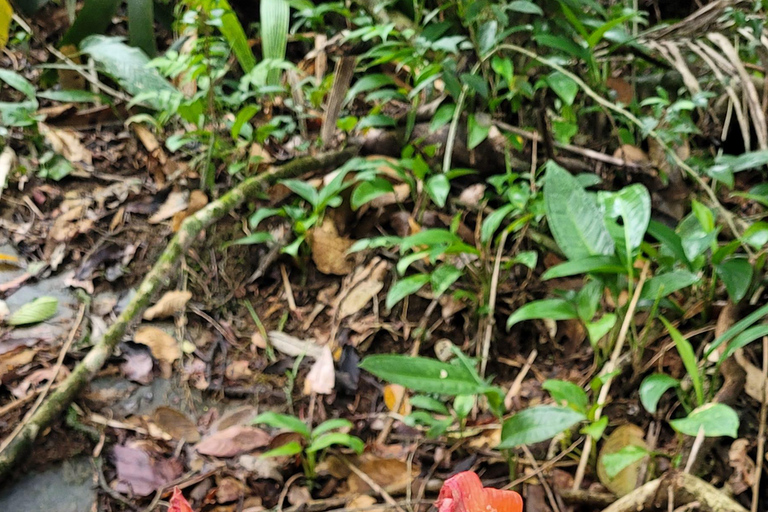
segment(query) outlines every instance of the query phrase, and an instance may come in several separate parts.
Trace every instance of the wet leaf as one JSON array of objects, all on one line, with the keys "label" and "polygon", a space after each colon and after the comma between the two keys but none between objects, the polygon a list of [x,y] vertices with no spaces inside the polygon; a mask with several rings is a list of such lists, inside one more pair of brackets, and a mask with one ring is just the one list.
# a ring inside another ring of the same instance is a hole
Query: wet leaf
[{"label": "wet leaf", "polygon": [[502,440],[498,447],[499,449],[512,448],[522,445],[528,445],[547,440],[585,420],[587,416],[568,407],[552,406],[539,406],[522,410],[504,422],[502,432]]}]

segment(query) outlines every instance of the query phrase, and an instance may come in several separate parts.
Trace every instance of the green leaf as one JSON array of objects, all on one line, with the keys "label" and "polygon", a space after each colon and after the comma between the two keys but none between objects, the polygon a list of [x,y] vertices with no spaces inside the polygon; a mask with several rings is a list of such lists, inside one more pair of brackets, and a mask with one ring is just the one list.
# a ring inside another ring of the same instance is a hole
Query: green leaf
[{"label": "green leaf", "polygon": [[262,458],[275,457],[291,456],[296,455],[302,453],[303,449],[302,445],[296,441],[291,441],[278,447],[263,453],[261,456]]},{"label": "green leaf", "polygon": [[451,121],[455,111],[455,104],[449,103],[440,105],[440,106],[435,113],[430,123],[430,132],[436,132]]},{"label": "green leaf", "polygon": [[684,250],[680,236],[667,226],[654,220],[651,220],[648,226],[647,233],[660,242],[671,251],[678,261],[684,263],[690,270],[691,265]]},{"label": "green leaf", "polygon": [[508,449],[523,445],[529,445],[547,440],[568,429],[580,422],[586,420],[586,416],[567,407],[551,406],[539,406],[526,409],[517,413],[503,423],[501,441],[496,449]]},{"label": "green leaf", "polygon": [[37,298],[30,302],[23,305],[10,316],[6,322],[9,325],[15,326],[31,324],[42,322],[51,318],[57,313],[58,301],[55,297],[44,296]]},{"label": "green leaf", "polygon": [[450,264],[444,263],[439,266],[431,273],[430,278],[433,294],[435,298],[439,297],[449,289],[463,274],[462,270]]},{"label": "green leaf", "polygon": [[706,351],[704,359],[707,359],[710,354],[722,344],[731,340],[760,319],[768,314],[768,304],[765,304],[735,324],[724,333],[714,340]]},{"label": "green leaf", "polygon": [[644,447],[635,445],[628,445],[613,453],[606,453],[601,459],[607,475],[612,479],[615,477],[624,469],[647,456],[649,452]]},{"label": "green leaf", "polygon": [[572,39],[548,34],[538,34],[534,36],[535,43],[562,51],[569,55],[585,61],[590,59],[590,55],[588,50],[574,42]]},{"label": "green leaf", "polygon": [[700,281],[700,276],[684,270],[674,270],[663,274],[658,275],[646,281],[640,296],[641,299],[654,301],[659,297],[665,297],[677,291],[693,285]]},{"label": "green leaf", "polygon": [[470,413],[474,407],[477,401],[475,395],[459,395],[454,398],[453,408],[457,416],[462,419],[467,418]]},{"label": "green leaf", "polygon": [[579,386],[571,382],[562,380],[550,379],[543,382],[541,388],[548,391],[556,402],[560,405],[565,405],[582,414],[587,414],[588,402],[588,397],[585,391]]},{"label": "green leaf", "polygon": [[543,12],[541,8],[533,2],[525,0],[513,0],[507,4],[506,9],[511,11],[516,12],[527,14],[533,14],[543,16]]},{"label": "green leaf", "polygon": [[639,388],[639,394],[641,402],[646,410],[652,414],[656,413],[659,401],[666,391],[679,385],[679,381],[668,375],[660,373],[655,373],[645,378]]},{"label": "green leaf", "polygon": [[251,420],[251,424],[264,424],[274,428],[295,432],[309,439],[311,435],[311,432],[308,426],[302,421],[294,416],[272,412],[266,412],[260,414]]},{"label": "green leaf", "polygon": [[341,418],[337,418],[331,419],[325,421],[316,427],[312,431],[312,436],[317,436],[336,429],[342,429],[346,428],[350,429],[354,426],[351,421]]},{"label": "green leaf", "polygon": [[487,97],[489,92],[487,83],[484,78],[476,74],[464,73],[460,75],[460,77],[462,82],[466,85],[468,89],[477,93],[483,97],[483,99]]},{"label": "green leaf", "polygon": [[87,37],[80,45],[81,51],[93,58],[105,73],[115,79],[125,91],[134,96],[141,94],[144,102],[149,106],[157,110],[163,109],[174,98],[181,99],[181,93],[162,77],[157,69],[148,66],[149,59],[141,50],[127,46],[120,38],[95,35]]},{"label": "green leaf", "polygon": [[221,248],[225,249],[234,245],[255,245],[270,242],[274,240],[273,236],[267,232],[255,232],[245,237],[224,243]]},{"label": "green leaf", "polygon": [[450,190],[450,182],[448,178],[445,174],[441,173],[442,174],[436,174],[428,178],[425,183],[425,189],[431,198],[438,207],[442,208],[445,206]]},{"label": "green leaf", "polygon": [[768,335],[768,325],[764,324],[749,328],[733,338],[728,344],[726,349],[719,359],[719,364],[732,355],[737,350],[744,347],[754,341]]},{"label": "green leaf", "polygon": [[155,20],[154,11],[154,4],[153,0],[127,0],[127,6],[129,37],[130,45],[139,48],[150,57],[154,57],[157,53],[154,24]]},{"label": "green leaf", "polygon": [[112,19],[121,3],[121,0],[87,0],[83,4],[74,22],[62,38],[60,44],[62,46],[72,45],[76,46],[89,36],[99,34],[105,33],[112,21]]},{"label": "green leaf", "polygon": [[416,395],[410,398],[410,403],[413,408],[423,409],[440,414],[449,414],[449,411],[445,404],[439,400],[433,398],[425,395]]},{"label": "green leaf", "polygon": [[515,311],[507,320],[507,329],[520,322],[533,319],[543,319],[562,320],[578,318],[578,313],[574,304],[563,299],[545,299],[528,303]]},{"label": "green leaf", "polygon": [[67,102],[94,102],[100,100],[100,96],[92,92],[83,90],[48,90],[37,93],[38,97],[54,101]]},{"label": "green leaf", "polygon": [[[262,48],[264,59],[281,60],[285,58],[289,28],[290,14],[289,4],[287,0],[261,0],[260,9]],[[266,85],[279,86],[282,69],[273,68],[268,71]]]},{"label": "green leaf", "polygon": [[362,181],[353,191],[350,202],[353,210],[357,210],[363,205],[382,195],[395,191],[392,185],[387,179],[377,177],[370,180]]},{"label": "green leaf", "polygon": [[556,71],[547,76],[546,80],[551,89],[559,96],[566,105],[571,106],[573,103],[578,92],[579,88],[578,84],[572,79],[566,75],[558,71]]},{"label": "green leaf", "polygon": [[730,407],[724,404],[716,403],[709,403],[695,409],[685,418],[670,421],[670,424],[676,431],[689,436],[697,436],[700,428],[704,428],[704,435],[707,437],[714,437],[727,436],[733,438],[738,436],[739,419],[737,413]]},{"label": "green leaf", "polygon": [[716,272],[725,285],[730,299],[735,303],[739,302],[746,294],[752,282],[753,272],[753,267],[746,258],[730,258],[715,266]]},{"label": "green leaf", "polygon": [[29,99],[35,99],[35,89],[34,85],[19,74],[10,70],[0,68],[0,80],[4,82],[9,86],[23,93]]},{"label": "green leaf", "polygon": [[495,46],[497,33],[498,33],[498,21],[494,20],[489,20],[480,25],[477,31],[477,37],[479,54],[483,56],[489,52]]},{"label": "green leaf", "polygon": [[584,258],[567,261],[550,268],[542,274],[541,280],[545,280],[564,277],[586,273],[625,274],[627,269],[616,256],[590,256]]},{"label": "green leaf", "polygon": [[287,180],[282,180],[281,183],[308,202],[314,207],[318,205],[320,200],[318,190],[312,185],[302,180],[291,179]]},{"label": "green leaf", "polygon": [[434,359],[391,354],[367,356],[358,366],[381,379],[420,392],[448,395],[481,394],[487,391],[488,386],[484,383],[464,365],[444,363]]},{"label": "green leaf", "polygon": [[253,118],[253,117],[261,108],[255,104],[248,104],[239,110],[231,129],[231,137],[236,140],[239,136],[243,126]]},{"label": "green leaf", "polygon": [[431,280],[429,274],[417,274],[397,281],[389,290],[386,299],[386,305],[387,309],[391,309],[395,305],[408,296],[415,293]]},{"label": "green leaf", "polygon": [[591,436],[596,442],[600,440],[608,424],[608,417],[603,415],[600,419],[583,427],[580,431],[582,434]]},{"label": "green leaf", "polygon": [[651,198],[647,189],[641,183],[622,188],[619,192],[599,192],[598,197],[599,203],[603,206],[607,218],[613,222],[620,217],[623,221],[621,227],[616,226],[623,234],[620,240],[614,239],[617,244],[623,243],[627,257],[631,259],[632,251],[639,247],[645,236],[651,217]]},{"label": "green leaf", "polygon": [[258,208],[254,213],[249,219],[249,225],[251,229],[257,228],[260,223],[265,219],[269,217],[281,214],[283,212],[281,208]]},{"label": "green leaf", "polygon": [[596,255],[613,255],[615,245],[605,225],[603,216],[598,208],[594,197],[587,193],[573,176],[551,159],[546,165],[544,192],[545,208],[550,230],[558,245],[569,260],[577,260]]},{"label": "green leaf", "polygon": [[481,227],[481,240],[483,243],[487,243],[498,229],[507,216],[515,209],[515,205],[511,204],[506,204],[488,215],[484,220]]},{"label": "green leaf", "polygon": [[587,330],[591,346],[595,348],[599,342],[615,325],[618,317],[612,313],[606,313],[598,320],[593,322],[591,321],[585,322],[585,326]]},{"label": "green leaf", "polygon": [[744,233],[742,237],[742,241],[748,244],[757,250],[759,250],[768,244],[768,223],[760,221],[752,224]]},{"label": "green leaf", "polygon": [[478,122],[474,115],[468,115],[468,149],[471,150],[475,148],[487,138],[490,131],[490,124],[482,123]]},{"label": "green leaf", "polygon": [[350,448],[360,455],[364,449],[364,443],[358,438],[349,434],[337,432],[324,434],[313,440],[306,450],[308,452],[314,452],[319,451],[334,445],[340,445]]},{"label": "green leaf", "polygon": [[673,325],[667,321],[664,317],[660,317],[661,321],[667,329],[674,342],[688,374],[692,381],[698,405],[702,405],[704,400],[703,385],[696,358],[694,351],[691,345]]}]

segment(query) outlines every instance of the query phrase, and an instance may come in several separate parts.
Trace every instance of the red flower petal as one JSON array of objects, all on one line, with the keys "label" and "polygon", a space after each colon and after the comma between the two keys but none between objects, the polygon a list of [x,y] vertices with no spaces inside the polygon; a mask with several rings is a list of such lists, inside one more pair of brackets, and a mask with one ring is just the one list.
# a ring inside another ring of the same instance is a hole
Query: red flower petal
[{"label": "red flower petal", "polygon": [[170,500],[170,506],[167,512],[193,512],[191,506],[185,498],[179,488],[175,486],[172,496]]},{"label": "red flower petal", "polygon": [[484,488],[478,476],[473,472],[462,472],[445,481],[439,495],[436,505],[439,512],[523,512],[523,502],[519,494],[513,491],[508,491],[491,488]]}]

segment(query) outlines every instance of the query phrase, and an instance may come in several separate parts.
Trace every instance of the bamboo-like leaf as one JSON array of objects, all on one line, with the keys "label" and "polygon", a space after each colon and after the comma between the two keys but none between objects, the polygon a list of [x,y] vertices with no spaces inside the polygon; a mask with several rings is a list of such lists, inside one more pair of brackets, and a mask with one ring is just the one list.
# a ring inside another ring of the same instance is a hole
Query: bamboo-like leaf
[{"label": "bamboo-like leaf", "polygon": [[[223,13],[220,18],[221,22],[219,29],[226,40],[244,72],[248,73],[256,66],[256,60],[250,47],[244,30],[241,24],[228,1],[226,0],[208,0],[203,3],[209,16],[215,10],[222,10]],[[264,19],[262,14],[262,24]],[[263,3],[262,5],[262,12],[263,14]]]},{"label": "bamboo-like leaf", "polygon": [[[261,31],[263,54],[264,59],[279,60],[284,59],[285,55],[289,25],[290,9],[287,0],[262,0],[260,5]],[[279,85],[281,69],[269,69],[266,80],[266,85]]]},{"label": "bamboo-like leaf", "polygon": [[129,33],[129,37],[130,45],[142,49],[148,56],[153,57],[157,54],[155,39],[154,20],[154,4],[153,0],[128,0],[127,5]]}]

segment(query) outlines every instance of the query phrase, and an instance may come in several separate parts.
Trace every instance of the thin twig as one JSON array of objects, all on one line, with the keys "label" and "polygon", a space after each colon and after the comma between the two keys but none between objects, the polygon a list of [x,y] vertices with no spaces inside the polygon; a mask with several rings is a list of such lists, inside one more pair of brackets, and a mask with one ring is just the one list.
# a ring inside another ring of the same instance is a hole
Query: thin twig
[{"label": "thin twig", "polygon": [[768,414],[768,337],[763,337],[763,386],[762,401],[761,405],[759,429],[757,439],[756,469],[752,492],[751,512],[757,512],[760,501],[760,485],[764,461],[766,428],[766,418]]},{"label": "thin twig", "polygon": [[513,382],[505,396],[504,402],[505,406],[508,410],[511,409],[512,404],[512,400],[519,392],[523,381],[530,369],[538,354],[537,350],[533,348],[527,359],[525,364]]},{"label": "thin twig", "polygon": [[[551,507],[554,512],[561,512],[551,488],[549,484],[546,480],[546,478],[542,478],[538,481],[540,481],[546,493]],[[522,448],[526,455],[531,465],[535,470],[539,469],[539,466],[533,455],[530,450],[526,445],[523,445]]]},{"label": "thin twig", "polygon": [[[639,280],[621,326],[615,346],[610,359],[601,372],[602,376],[608,376],[600,391],[594,417],[594,421],[599,420],[604,406],[608,396],[613,379],[610,375],[618,368],[618,364],[634,313],[650,267],[650,260],[647,260],[643,268]],[[587,435],[584,447],[574,479],[572,489],[579,489],[583,480],[590,454],[593,442],[592,436]]]},{"label": "thin twig", "polygon": [[705,437],[705,430],[703,425],[701,425],[698,432],[690,451],[686,465],[684,469],[684,473],[690,473],[703,442]]},{"label": "thin twig", "polygon": [[567,455],[575,450],[579,443],[579,440],[573,443],[566,449],[550,460],[543,464],[533,471],[511,482],[502,489],[512,489],[525,482],[536,477],[554,466]]},{"label": "thin twig", "polygon": [[490,351],[491,340],[495,323],[495,311],[502,255],[503,250],[506,243],[509,231],[505,229],[502,234],[497,249],[489,294],[488,310],[482,347],[482,352],[480,370],[481,377],[485,377],[486,368]]}]

